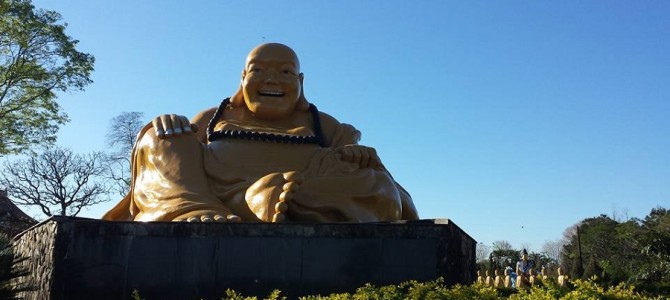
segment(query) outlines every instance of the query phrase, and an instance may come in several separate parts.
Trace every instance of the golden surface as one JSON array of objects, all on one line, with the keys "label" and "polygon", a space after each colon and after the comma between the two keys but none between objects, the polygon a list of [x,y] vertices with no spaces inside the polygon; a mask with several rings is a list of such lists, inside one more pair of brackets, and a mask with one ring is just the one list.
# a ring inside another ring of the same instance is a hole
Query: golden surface
[{"label": "golden surface", "polygon": [[[217,108],[212,108],[199,113],[191,121],[180,115],[160,115],[142,129],[132,153],[132,181],[130,193],[102,217],[106,220],[218,222],[282,222],[363,222],[419,219],[410,196],[387,172],[373,148],[359,145],[360,133],[351,125],[340,123],[331,116],[320,112],[318,117],[322,128],[324,147],[314,144],[293,144],[244,139],[222,138],[208,143],[206,129]],[[302,86],[303,78],[297,56],[289,47],[279,44],[263,44],[252,50],[247,58],[240,87],[215,123],[214,130],[234,130],[308,137],[318,134]]]}]

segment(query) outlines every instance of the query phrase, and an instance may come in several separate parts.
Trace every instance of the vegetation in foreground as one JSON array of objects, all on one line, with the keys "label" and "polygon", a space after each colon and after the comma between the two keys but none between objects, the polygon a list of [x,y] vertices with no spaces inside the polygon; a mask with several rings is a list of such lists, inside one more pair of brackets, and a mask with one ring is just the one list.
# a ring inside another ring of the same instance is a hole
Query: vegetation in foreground
[{"label": "vegetation in foreground", "polygon": [[[378,300],[431,299],[468,299],[491,300],[503,299],[520,300],[574,300],[585,299],[628,300],[667,299],[667,296],[647,294],[635,291],[635,287],[621,284],[615,286],[603,287],[597,283],[598,279],[594,277],[587,280],[577,280],[570,282],[569,287],[562,287],[551,281],[528,289],[498,289],[478,284],[469,286],[457,285],[450,287],[445,286],[442,279],[423,283],[414,281],[405,282],[398,285],[391,285],[378,287],[368,284],[357,289],[355,293],[339,293],[326,296],[314,295],[300,297],[301,300],[361,300],[374,299]],[[242,295],[229,289],[222,300],[258,300],[258,297],[251,297]],[[272,300],[287,299],[281,295],[281,291],[276,290],[269,295],[261,299]],[[134,291],[133,300],[152,300],[142,298],[139,291]]]}]

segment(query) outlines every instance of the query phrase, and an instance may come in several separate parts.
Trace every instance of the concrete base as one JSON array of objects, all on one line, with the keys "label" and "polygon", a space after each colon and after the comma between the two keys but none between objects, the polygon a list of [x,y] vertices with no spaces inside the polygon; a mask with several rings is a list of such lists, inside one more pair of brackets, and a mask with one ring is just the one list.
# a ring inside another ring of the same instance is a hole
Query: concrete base
[{"label": "concrete base", "polygon": [[444,219],[391,223],[339,224],[308,224],[298,223],[280,224],[258,223],[224,224],[216,223],[170,223],[110,222],[90,219],[54,217],[15,237],[17,252],[29,258],[24,263],[31,273],[21,280],[37,289],[21,295],[27,299],[129,299],[136,288],[144,299],[221,299],[227,289],[233,289],[245,295],[267,296],[273,289],[281,289],[282,295],[291,298],[303,295],[353,291],[366,283],[377,285],[396,284],[408,280],[429,281],[443,276],[447,284],[470,283],[475,279],[475,241],[449,220]]}]

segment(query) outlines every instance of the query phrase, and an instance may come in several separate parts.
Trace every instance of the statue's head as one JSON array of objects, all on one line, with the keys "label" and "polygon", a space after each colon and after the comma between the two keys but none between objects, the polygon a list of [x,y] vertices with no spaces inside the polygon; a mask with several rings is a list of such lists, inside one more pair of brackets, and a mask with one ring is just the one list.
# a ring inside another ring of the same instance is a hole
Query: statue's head
[{"label": "statue's head", "polygon": [[521,258],[523,261],[527,261],[528,259],[528,253],[526,249],[523,249],[520,253]]},{"label": "statue's head", "polygon": [[268,120],[281,119],[289,116],[296,110],[306,111],[310,107],[304,96],[303,89],[303,75],[300,71],[300,64],[297,56],[291,48],[282,44],[274,43],[267,43],[254,48],[247,56],[245,67],[242,73],[241,86],[231,100],[233,106],[238,107],[245,105],[255,117]]}]

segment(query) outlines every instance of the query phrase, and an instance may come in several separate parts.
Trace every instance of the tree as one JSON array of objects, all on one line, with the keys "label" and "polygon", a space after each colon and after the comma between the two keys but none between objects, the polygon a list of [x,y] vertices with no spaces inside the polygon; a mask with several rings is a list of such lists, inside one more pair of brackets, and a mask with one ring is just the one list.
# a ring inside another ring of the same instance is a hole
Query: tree
[{"label": "tree", "polygon": [[101,154],[97,153],[86,155],[75,154],[70,150],[57,147],[45,150],[40,154],[35,154],[24,160],[5,161],[4,169],[0,177],[0,185],[4,186],[12,197],[14,202],[20,205],[36,206],[47,216],[57,215],[66,216],[75,216],[84,208],[107,201],[106,194],[109,189],[103,182],[98,180],[104,173],[104,169],[101,165]]},{"label": "tree", "polygon": [[489,254],[490,265],[492,269],[503,269],[507,266],[511,266],[515,264],[520,259],[519,251],[515,250],[509,242],[505,240],[499,240],[493,242],[492,247],[492,251],[490,255]]},{"label": "tree", "polygon": [[491,247],[483,243],[477,243],[476,248],[476,258],[477,270],[487,270],[491,269],[490,262],[491,264],[490,259]]},{"label": "tree", "polygon": [[556,264],[560,264],[561,256],[561,254],[563,250],[563,246],[564,244],[563,240],[556,240],[552,241],[546,241],[542,247],[542,253],[543,253],[551,260]]},{"label": "tree", "polygon": [[0,155],[23,153],[35,145],[55,142],[58,127],[68,121],[68,117],[55,101],[56,93],[74,90],[81,90],[92,81],[89,77],[93,69],[94,59],[92,55],[78,51],[74,48],[78,42],[65,34],[67,24],[61,22],[61,15],[53,11],[35,9],[30,0],[0,0],[0,131]]},{"label": "tree", "polygon": [[106,155],[107,167],[107,177],[113,181],[115,185],[114,189],[122,196],[128,193],[130,185],[130,179],[131,152],[136,140],[138,132],[142,129],[143,124],[141,120],[144,114],[140,112],[123,112],[111,120],[109,129],[106,135],[107,141],[107,145],[112,151]]},{"label": "tree", "polygon": [[565,244],[562,256],[562,265],[572,278],[587,278],[596,275],[601,283],[609,285],[615,285],[622,282],[630,283],[645,289],[656,289],[670,286],[670,214],[665,208],[656,208],[643,220],[633,218],[623,222],[619,222],[605,215],[586,219],[580,222],[578,226],[573,226],[566,232],[570,240]]},{"label": "tree", "polygon": [[487,245],[482,243],[478,243],[476,246],[476,261],[479,262],[484,261],[489,259],[489,255],[491,251],[491,247]]},{"label": "tree", "polygon": [[512,244],[505,240],[499,240],[493,242],[493,249],[494,251],[505,250],[513,250]]}]

